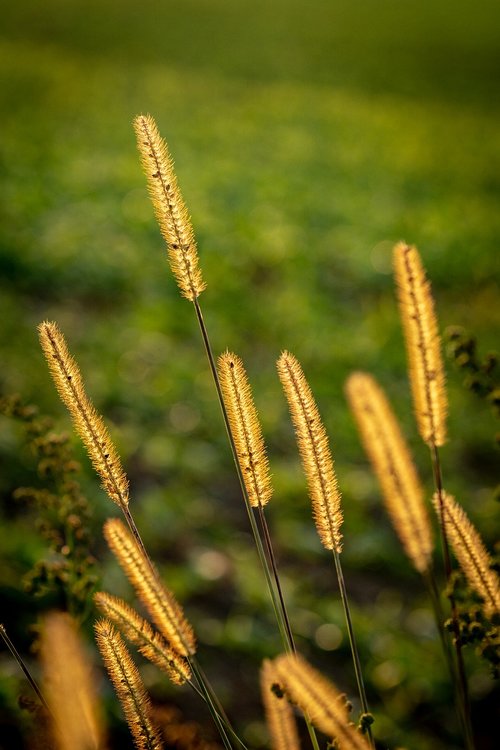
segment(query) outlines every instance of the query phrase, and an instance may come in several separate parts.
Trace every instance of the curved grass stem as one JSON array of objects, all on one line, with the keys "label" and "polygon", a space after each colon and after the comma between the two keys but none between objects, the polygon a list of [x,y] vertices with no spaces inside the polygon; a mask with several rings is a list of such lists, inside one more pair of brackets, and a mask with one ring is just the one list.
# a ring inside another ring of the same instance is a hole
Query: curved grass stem
[{"label": "curved grass stem", "polygon": [[[455,598],[451,590],[449,595],[453,633],[453,644],[455,649],[458,679],[456,682],[458,698],[462,720],[465,746],[468,750],[475,750],[471,721],[470,704],[467,677],[463,657],[458,614]],[[435,488],[439,502],[439,521],[446,581],[449,588],[452,570],[451,560],[444,517],[443,488],[441,466],[438,448],[434,442],[430,448]]]},{"label": "curved grass stem", "polygon": [[[340,559],[340,554],[333,549],[333,554],[342,602],[346,621],[357,685],[362,709],[362,713],[366,716],[370,713],[369,710],[361,666],[350,610],[347,592]],[[370,744],[374,749],[375,746],[370,724],[366,723],[366,731]]]},{"label": "curved grass stem", "polygon": [[[227,413],[211,345],[199,302],[196,297],[193,303],[210,369],[216,390],[241,489],[258,554],[266,580],[274,611],[284,648],[287,653],[296,653],[296,648],[279,577],[276,560],[269,531],[262,506],[260,504],[258,509],[262,532],[267,553],[267,557],[253,510],[250,503],[238,460],[236,448]],[[314,750],[319,750],[318,742],[314,728],[309,719],[305,717],[308,730]]]},{"label": "curved grass stem", "polygon": [[8,635],[4,625],[0,623],[0,635],[4,641],[7,647],[16,661],[29,682],[32,688],[51,717],[54,718],[53,714],[48,704],[36,682],[18,651]]},{"label": "curved grass stem", "polygon": [[[245,746],[232,727],[217,698],[213,689],[194,656],[187,658],[192,671],[196,679],[197,685],[191,683],[196,692],[201,696],[206,703],[215,724],[218,730],[224,745],[227,750],[232,750],[233,746],[228,735],[231,735],[241,749],[246,750]],[[122,509],[131,532],[139,548],[147,562],[155,578],[158,578],[158,573],[151,560],[143,542],[135,522],[128,506],[122,507]],[[189,650],[185,643],[187,653]],[[182,641],[182,633],[180,637]]]}]

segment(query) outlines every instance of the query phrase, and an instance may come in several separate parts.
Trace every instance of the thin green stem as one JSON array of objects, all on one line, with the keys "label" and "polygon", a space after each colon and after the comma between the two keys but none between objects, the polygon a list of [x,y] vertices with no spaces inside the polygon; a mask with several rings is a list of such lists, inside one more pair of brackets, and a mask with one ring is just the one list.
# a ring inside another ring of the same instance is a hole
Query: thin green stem
[{"label": "thin green stem", "polygon": [[450,646],[449,640],[446,635],[444,627],[444,622],[445,618],[443,609],[441,605],[440,596],[433,569],[429,568],[423,575],[424,579],[426,583],[430,600],[433,608],[434,616],[438,632],[452,682],[455,683],[456,677],[456,666],[453,659],[453,655]]},{"label": "thin green stem", "polygon": [[[294,649],[288,635],[291,629],[283,598],[277,595],[277,590],[282,591],[277,580],[279,580],[276,569],[273,583],[270,568],[264,549],[252,507],[250,503],[237,457],[237,453],[221,388],[214,357],[199,302],[195,298],[194,305],[213,380],[215,385],[222,414],[245,504],[260,561],[263,569],[283,642],[287,652],[293,653]],[[264,536],[269,551],[271,547],[269,534]],[[271,559],[275,560],[274,555],[269,554]]]},{"label": "thin green stem", "polygon": [[[348,634],[354,666],[356,680],[363,714],[368,715],[369,711],[359,655],[350,610],[347,592],[339,554],[335,549],[333,553],[342,602],[347,626]],[[371,746],[375,747],[374,741],[370,724],[366,723],[366,730]]]},{"label": "thin green stem", "polygon": [[[237,452],[226,409],[212,349],[200,306],[197,297],[193,302],[210,369],[216,390],[241,489],[259,558],[264,572],[274,611],[284,647],[287,653],[295,654],[296,650],[291,627],[279,578],[278,570],[267,523],[262,506],[259,505],[259,516],[268,557],[266,556],[252,507],[248,495],[237,456]],[[314,728],[309,719],[305,716],[308,730],[314,750],[319,750],[318,742]]]},{"label": "thin green stem", "polygon": [[198,666],[196,660],[191,657],[188,660],[192,671],[197,681],[206,703],[223,742],[225,748],[229,750],[233,750],[233,747],[227,735],[223,719],[221,717],[214,704],[212,697]]},{"label": "thin green stem", "polygon": [[51,717],[54,719],[53,714],[49,706],[36,682],[18,651],[8,635],[4,625],[0,623],[0,635],[4,641],[7,647],[16,661],[29,682],[32,688]]},{"label": "thin green stem", "polygon": [[[458,676],[457,690],[460,702],[465,744],[467,750],[474,750],[474,742],[470,715],[470,705],[468,685],[463,656],[457,607],[454,595],[450,589],[449,596],[452,618],[453,640],[456,656]],[[442,474],[438,447],[433,443],[430,448],[435,487],[439,504],[439,522],[441,533],[442,549],[447,586],[450,587],[452,569],[444,513],[443,491]]]},{"label": "thin green stem", "polygon": [[[189,664],[198,684],[198,688],[192,683],[193,688],[198,692],[205,701],[220,734],[225,747],[232,750],[232,746],[227,734],[227,732],[235,738],[241,748],[245,748],[245,746],[237,736],[222,708],[207,678],[202,671],[194,656],[192,654],[188,659]],[[147,562],[154,577],[160,582],[158,574],[145,547],[135,522],[128,506],[122,506],[122,510],[130,530],[139,548]],[[185,648],[188,654],[189,650],[182,636],[182,633],[178,633],[179,637]]]},{"label": "thin green stem", "polygon": [[286,630],[287,644],[291,653],[296,653],[296,648],[290,622],[287,614],[285,602],[278,571],[277,564],[272,544],[269,530],[263,506],[258,505],[259,518],[263,535],[277,590],[281,611],[283,615],[284,625]]}]

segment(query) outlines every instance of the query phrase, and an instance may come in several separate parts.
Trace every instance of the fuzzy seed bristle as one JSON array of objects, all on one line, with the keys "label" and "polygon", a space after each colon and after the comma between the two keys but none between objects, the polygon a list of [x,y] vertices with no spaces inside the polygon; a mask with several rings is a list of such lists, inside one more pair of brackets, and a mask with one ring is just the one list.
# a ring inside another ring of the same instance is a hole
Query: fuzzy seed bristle
[{"label": "fuzzy seed bristle", "polygon": [[300,750],[300,743],[296,723],[292,709],[285,696],[279,697],[275,691],[278,681],[273,664],[274,663],[267,659],[262,663],[261,674],[261,690],[267,723],[270,735],[272,750]]},{"label": "fuzzy seed bristle", "polygon": [[249,382],[241,359],[233,353],[227,352],[218,357],[218,372],[224,402],[236,450],[238,460],[250,503],[253,507],[264,506],[272,495],[272,490],[268,460],[259,420],[254,403]]},{"label": "fuzzy seed bristle", "polygon": [[45,617],[41,632],[41,653],[44,678],[44,686],[53,719],[53,734],[57,750],[101,750],[105,747],[99,706],[93,685],[94,680],[74,621],[65,613],[53,612]]},{"label": "fuzzy seed bristle", "polygon": [[147,609],[156,625],[171,647],[175,649],[181,656],[188,656],[194,654],[196,650],[196,642],[192,627],[185,618],[182,608],[171,591],[166,588],[160,581],[134,539],[118,518],[108,519],[104,525],[104,534],[107,542],[144,605]]},{"label": "fuzzy seed bristle", "polygon": [[168,256],[172,271],[183,296],[193,302],[206,287],[199,266],[198,255],[194,233],[189,215],[178,186],[173,163],[166,143],[161,137],[154,119],[149,115],[138,115],[133,122],[143,168],[147,178],[149,192],[160,229],[167,246]]},{"label": "fuzzy seed bristle", "polygon": [[[473,525],[463,509],[452,496],[442,491],[443,516],[448,538],[454,553],[470,586],[482,597],[485,616],[489,618],[496,614],[500,614],[500,580],[498,574],[491,568],[492,562],[480,535]],[[433,501],[436,512],[440,518],[440,499],[438,493],[434,494]]]},{"label": "fuzzy seed bristle", "polygon": [[69,351],[64,337],[56,323],[45,321],[38,326],[40,342],[58,393],[71,415],[75,429],[83,442],[94,467],[101,479],[102,486],[110,499],[123,509],[127,507],[129,502],[128,481],[117,452],[102,418],[97,412],[85,391],[83,380],[78,366]]},{"label": "fuzzy seed bristle", "polygon": [[108,620],[100,620],[95,625],[95,630],[97,643],[107,670],[121,704],[135,744],[138,750],[160,750],[164,747],[159,733],[152,719],[152,710],[150,700],[138,671],[123,641],[120,636]]},{"label": "fuzzy seed bristle", "polygon": [[334,685],[315,669],[304,659],[298,655],[283,654],[272,662],[278,682],[292,702],[298,705],[312,723],[328,736],[334,738],[341,750],[368,750],[370,746],[366,739],[359,733],[354,725],[349,722],[349,714],[344,695],[340,693]]},{"label": "fuzzy seed bristle", "polygon": [[280,357],[277,364],[278,373],[287,399],[296,434],[298,446],[307,480],[317,530],[324,547],[340,553],[342,548],[342,536],[340,530],[342,522],[341,498],[327,436],[313,396],[298,360],[286,350]]},{"label": "fuzzy seed bristle", "polygon": [[400,311],[408,358],[410,380],[416,418],[419,431],[423,440],[431,446],[442,446],[446,440],[446,426],[447,404],[444,369],[441,354],[441,345],[430,283],[427,278],[417,249],[404,243],[398,243],[394,249],[393,259]]},{"label": "fuzzy seed bristle", "polygon": [[140,653],[160,669],[165,672],[173,683],[179,685],[191,679],[191,671],[185,658],[180,656],[178,652],[168,646],[160,634],[154,631],[148,622],[143,618],[131,607],[122,600],[105,592],[97,592],[94,596],[95,604],[104,616],[114,623],[126,638],[137,647]]},{"label": "fuzzy seed bristle", "polygon": [[427,510],[424,503],[424,494],[412,458],[397,421],[384,393],[373,377],[366,373],[356,372],[347,379],[345,390],[360,432],[363,444],[382,489],[387,509],[395,529],[407,554],[417,571],[424,574],[430,566],[433,548],[432,532]]}]

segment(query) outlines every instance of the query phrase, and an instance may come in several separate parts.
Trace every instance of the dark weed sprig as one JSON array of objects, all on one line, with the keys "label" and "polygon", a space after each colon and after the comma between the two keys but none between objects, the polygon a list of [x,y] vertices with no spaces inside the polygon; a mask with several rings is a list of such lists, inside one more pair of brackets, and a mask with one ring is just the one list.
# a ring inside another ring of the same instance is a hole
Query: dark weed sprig
[{"label": "dark weed sprig", "polygon": [[15,500],[23,503],[36,512],[35,525],[42,536],[48,543],[47,555],[36,562],[33,568],[23,578],[26,590],[38,598],[45,599],[69,612],[72,616],[81,621],[87,617],[91,609],[91,594],[98,580],[96,561],[89,551],[92,532],[91,526],[92,514],[91,506],[81,490],[79,482],[80,465],[75,459],[70,439],[67,434],[54,432],[52,420],[40,414],[37,406],[24,404],[19,396],[14,395],[0,398],[0,413],[21,423],[26,443],[33,457],[39,485],[18,487],[12,493]]}]

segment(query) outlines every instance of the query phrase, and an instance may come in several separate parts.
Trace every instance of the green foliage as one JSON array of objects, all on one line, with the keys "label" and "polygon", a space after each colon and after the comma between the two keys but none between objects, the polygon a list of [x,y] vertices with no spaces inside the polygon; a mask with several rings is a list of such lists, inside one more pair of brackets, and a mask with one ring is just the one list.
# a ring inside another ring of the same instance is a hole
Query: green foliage
[{"label": "green foliage", "polygon": [[[500,678],[500,616],[496,615],[490,620],[484,616],[480,599],[468,586],[462,573],[458,570],[453,572],[451,580],[447,590],[447,595],[452,595],[457,605],[460,629],[460,640],[463,646],[470,645],[475,647],[479,655],[490,665],[492,676],[496,679]],[[453,624],[449,619],[446,624],[448,631],[453,632]]]},{"label": "green foliage", "polygon": [[[449,327],[445,333],[449,343],[448,347],[450,355],[454,360],[456,365],[465,375],[463,382],[464,387],[490,403],[497,417],[500,417],[500,384],[498,367],[499,359],[497,352],[490,352],[480,359],[477,352],[477,341],[466,329],[458,327]],[[497,436],[497,443],[500,439],[500,436]]]},{"label": "green foliage", "polygon": [[[495,279],[500,231],[498,95],[499,4],[488,0],[473,8],[465,0],[421,3],[279,0],[275,3],[190,0],[184,3],[80,1],[26,1],[3,8],[0,35],[0,86],[2,92],[0,286],[0,375],[5,393],[19,392],[55,418],[55,432],[69,429],[36,343],[35,327],[44,317],[56,318],[70,338],[96,405],[109,421],[130,476],[136,520],[153,559],[185,605],[203,644],[206,671],[217,676],[225,706],[260,747],[264,742],[256,676],[260,659],[278,648],[218,412],[190,311],[184,311],[166,264],[135,151],[131,120],[137,112],[153,112],[175,156],[179,181],[193,219],[208,287],[203,304],[216,354],[229,347],[246,361],[268,442],[276,495],[268,516],[302,653],[332,672],[351,696],[355,691],[333,576],[316,538],[273,362],[285,346],[301,357],[331,436],[346,512],[346,572],[370,697],[377,695],[376,728],[384,747],[455,748],[457,744],[447,718],[452,701],[426,601],[380,508],[380,499],[342,396],[342,383],[353,368],[371,369],[389,388],[421,467],[426,461],[412,425],[400,331],[389,272],[391,243],[402,238],[417,244],[425,255],[442,325],[468,326],[487,351],[495,345],[500,318]],[[450,374],[450,441],[443,452],[444,474],[491,547],[497,535],[497,506],[490,499],[499,461],[491,446],[491,428],[453,370]],[[2,593],[18,624],[17,643],[28,654],[34,610],[43,604],[15,589],[46,547],[33,530],[32,515],[11,500],[11,489],[28,482],[32,460],[12,452],[9,437],[1,431]],[[471,647],[468,665],[477,720],[492,728],[489,707],[498,693]],[[81,481],[99,520],[110,511],[85,458]],[[103,575],[121,585],[104,552],[96,525],[94,537]],[[164,699],[177,700],[152,678],[153,691]],[[127,739],[114,732],[113,746],[126,747]]]},{"label": "green foliage", "polygon": [[88,501],[81,491],[77,476],[80,470],[67,435],[54,433],[52,420],[39,415],[38,409],[32,405],[24,405],[19,396],[0,397],[0,414],[19,421],[23,426],[25,439],[35,459],[41,486],[33,487],[18,487],[13,492],[14,499],[27,505],[30,510],[34,511],[36,527],[49,546],[45,557],[37,561],[34,567],[24,575],[24,586],[28,592],[46,599],[46,606],[56,606],[69,612],[78,620],[84,620],[92,608],[91,597],[98,580],[96,562],[89,551],[91,534],[89,524],[92,513]]}]

